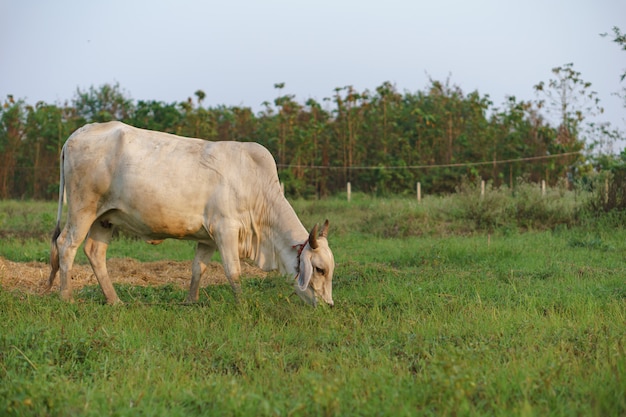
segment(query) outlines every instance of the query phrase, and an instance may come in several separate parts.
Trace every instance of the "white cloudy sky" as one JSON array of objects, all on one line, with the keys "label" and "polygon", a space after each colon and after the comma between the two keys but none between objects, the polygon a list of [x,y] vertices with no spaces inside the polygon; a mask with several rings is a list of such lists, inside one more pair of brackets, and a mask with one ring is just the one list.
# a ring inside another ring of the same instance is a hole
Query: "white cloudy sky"
[{"label": "white cloudy sky", "polygon": [[240,105],[260,109],[263,101],[272,101],[278,94],[273,84],[285,81],[284,93],[294,94],[301,103],[310,97],[320,100],[333,94],[334,88],[352,85],[358,90],[372,89],[389,80],[402,92],[425,89],[429,77],[444,81],[448,76],[467,93],[474,90],[490,95],[496,106],[503,103],[506,95],[514,95],[520,99],[535,99],[533,84],[551,79],[551,68],[571,62],[598,93],[606,110],[604,118],[622,130],[626,129],[626,112],[620,100],[610,94],[621,90],[619,77],[626,69],[626,53],[609,39],[598,36],[617,26],[626,32],[626,0],[430,0],[306,0],[178,0],[174,1],[144,0],[85,1],[81,0],[0,0],[0,101],[9,93],[32,104],[40,100],[53,104],[73,98],[77,87],[83,88],[116,82],[135,100],[183,101],[200,88],[206,92],[205,106]]}]

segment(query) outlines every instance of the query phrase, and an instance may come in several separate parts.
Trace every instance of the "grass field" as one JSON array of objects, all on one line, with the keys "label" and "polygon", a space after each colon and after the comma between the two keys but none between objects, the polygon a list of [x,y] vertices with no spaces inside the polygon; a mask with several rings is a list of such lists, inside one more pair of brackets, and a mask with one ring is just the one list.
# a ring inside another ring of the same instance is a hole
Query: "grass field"
[{"label": "grass field", "polygon": [[[330,243],[337,261],[334,283],[335,308],[309,308],[300,301],[284,278],[274,273],[265,278],[243,277],[243,302],[236,304],[227,284],[203,289],[198,305],[183,305],[186,289],[173,285],[143,287],[116,285],[124,307],[107,307],[98,286],[86,286],[76,296],[76,304],[61,303],[56,294],[43,295],[0,288],[0,415],[108,415],[115,416],[156,415],[326,416],[343,415],[430,415],[609,416],[626,415],[626,234],[617,215],[586,219],[578,215],[579,197],[546,199],[530,207],[529,196],[521,202],[485,202],[451,197],[427,199],[419,206],[414,200],[357,198],[351,203],[339,200],[293,203],[307,228],[327,217],[331,220]],[[0,202],[0,257],[21,262],[46,259],[55,203]],[[171,242],[155,247],[123,237],[111,245],[109,257],[133,257],[142,261],[158,259],[191,260],[194,247],[187,242]]]}]

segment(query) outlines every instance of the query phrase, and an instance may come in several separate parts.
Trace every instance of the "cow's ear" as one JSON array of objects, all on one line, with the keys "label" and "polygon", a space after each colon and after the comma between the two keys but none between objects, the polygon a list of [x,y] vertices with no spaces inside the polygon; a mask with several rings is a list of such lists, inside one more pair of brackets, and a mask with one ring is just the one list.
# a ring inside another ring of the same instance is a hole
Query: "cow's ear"
[{"label": "cow's ear", "polygon": [[305,291],[309,284],[313,273],[313,269],[310,256],[302,256],[300,262],[300,271],[297,277],[298,286],[301,291]]}]

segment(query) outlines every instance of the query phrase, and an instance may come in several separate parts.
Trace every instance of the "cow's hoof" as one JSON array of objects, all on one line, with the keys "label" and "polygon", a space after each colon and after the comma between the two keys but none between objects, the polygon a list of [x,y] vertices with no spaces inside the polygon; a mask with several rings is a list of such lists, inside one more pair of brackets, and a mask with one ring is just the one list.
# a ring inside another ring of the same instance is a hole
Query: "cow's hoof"
[{"label": "cow's hoof", "polygon": [[65,291],[60,291],[59,295],[60,295],[61,300],[65,301],[66,302],[72,303],[74,302],[73,297],[71,292]]}]

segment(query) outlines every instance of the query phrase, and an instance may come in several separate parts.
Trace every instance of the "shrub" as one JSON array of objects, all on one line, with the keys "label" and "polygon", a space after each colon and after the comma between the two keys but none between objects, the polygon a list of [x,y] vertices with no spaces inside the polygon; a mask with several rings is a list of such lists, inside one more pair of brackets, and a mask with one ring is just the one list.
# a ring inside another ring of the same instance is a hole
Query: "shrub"
[{"label": "shrub", "polygon": [[520,179],[514,189],[504,186],[497,188],[490,183],[486,184],[484,195],[481,195],[480,184],[464,181],[453,198],[450,198],[450,205],[446,209],[446,214],[453,219],[467,223],[467,227],[472,230],[493,231],[500,228],[545,229],[551,229],[559,225],[570,225],[577,222],[579,210],[583,199],[579,191],[575,190],[569,190],[566,184],[560,184],[556,187],[547,189],[544,195],[539,185]]},{"label": "shrub", "polygon": [[592,179],[587,181],[586,188],[590,190],[591,196],[587,205],[589,211],[593,213],[616,211],[626,211],[626,168],[619,168],[609,172],[603,172]]}]

